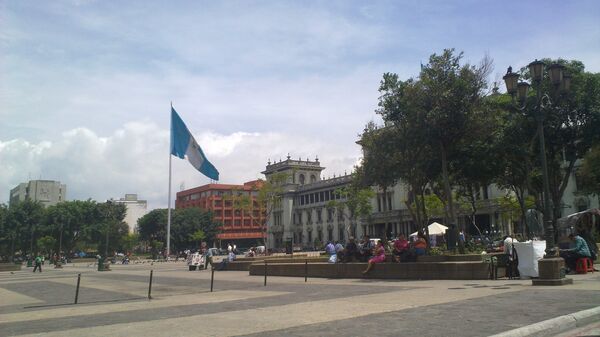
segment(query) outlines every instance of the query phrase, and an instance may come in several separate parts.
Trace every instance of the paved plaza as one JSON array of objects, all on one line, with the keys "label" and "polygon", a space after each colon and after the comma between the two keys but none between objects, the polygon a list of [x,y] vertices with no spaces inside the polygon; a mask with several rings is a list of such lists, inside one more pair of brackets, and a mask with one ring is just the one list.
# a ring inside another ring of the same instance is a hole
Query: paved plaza
[{"label": "paved plaza", "polygon": [[[232,271],[215,272],[214,292],[210,292],[210,271],[188,271],[183,261],[157,264],[114,265],[111,272],[99,272],[87,264],[70,264],[61,269],[45,268],[42,273],[32,273],[29,267],[17,272],[0,272],[0,336],[9,336],[295,336],[488,336],[600,305],[600,273],[571,276],[575,284],[561,287],[533,287],[530,280],[460,281],[399,281],[364,279],[310,279],[305,283],[303,278],[269,277],[265,288],[263,277],[249,276],[248,272]],[[81,280],[78,304],[74,305],[77,276],[80,272]],[[153,270],[152,300],[147,300],[150,269]]]}]

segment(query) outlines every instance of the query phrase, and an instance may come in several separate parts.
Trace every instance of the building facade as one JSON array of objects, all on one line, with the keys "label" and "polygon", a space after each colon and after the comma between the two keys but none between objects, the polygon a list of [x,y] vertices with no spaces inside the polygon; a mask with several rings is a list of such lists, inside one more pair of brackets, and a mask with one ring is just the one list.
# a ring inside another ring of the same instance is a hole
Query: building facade
[{"label": "building facade", "polygon": [[273,174],[282,173],[287,175],[287,182],[281,186],[282,190],[281,202],[272,211],[268,220],[268,248],[282,249],[286,242],[291,242],[295,248],[317,248],[327,241],[346,241],[349,235],[362,236],[362,227],[353,225],[347,211],[334,207],[327,207],[335,200],[343,203],[343,197],[335,191],[351,183],[351,175],[345,175],[328,179],[321,179],[321,171],[326,168],[321,166],[318,158],[313,161],[307,160],[293,160],[288,155],[287,160],[273,163],[268,163],[265,171],[262,172],[268,181]]},{"label": "building facade", "polygon": [[66,185],[62,184],[58,181],[44,180],[32,180],[27,183],[21,183],[10,191],[9,205],[25,200],[38,201],[45,207],[53,205],[66,200]]},{"label": "building facade", "polygon": [[[265,219],[264,209],[262,209],[256,200],[261,182],[260,180],[247,182],[242,185],[218,184],[209,184],[178,192],[176,196],[175,208],[180,208],[197,207],[206,210],[210,210],[213,214],[213,221],[218,222],[222,224],[221,231],[217,236],[219,246],[223,247],[230,243],[235,244],[239,247],[246,248],[264,244],[266,236]],[[234,208],[233,197],[242,195],[249,196],[252,203],[251,209],[243,210]]]},{"label": "building facade", "polygon": [[[283,173],[287,175],[287,182],[281,186],[282,190],[281,202],[273,209],[267,222],[268,244],[269,248],[282,249],[287,242],[292,242],[295,248],[318,248],[328,241],[346,242],[349,236],[359,238],[366,234],[373,238],[394,237],[401,233],[408,235],[418,230],[407,204],[413,199],[406,184],[398,183],[384,190],[377,187],[372,187],[375,194],[371,201],[372,212],[369,216],[357,219],[352,218],[347,209],[336,207],[331,205],[343,205],[345,198],[336,191],[351,184],[352,176],[347,174],[329,179],[322,179],[321,174],[324,169],[318,160],[293,160],[288,155],[287,160],[268,164],[263,172],[267,180],[276,173]],[[505,233],[511,233],[510,220],[502,211],[499,200],[507,193],[494,185],[490,185],[480,189],[473,198],[476,205],[475,221],[479,229],[485,235]],[[457,209],[459,226],[471,229],[472,234],[479,235],[478,231],[470,224],[471,209]],[[439,221],[443,218],[442,214],[432,214],[428,222]]]},{"label": "building facade", "polygon": [[136,228],[138,219],[142,217],[148,213],[146,200],[139,200],[137,194],[125,194],[125,197],[117,200],[111,199],[112,202],[125,205],[126,209],[126,213],[124,221],[126,222],[129,228],[129,232],[132,233],[136,232]]}]

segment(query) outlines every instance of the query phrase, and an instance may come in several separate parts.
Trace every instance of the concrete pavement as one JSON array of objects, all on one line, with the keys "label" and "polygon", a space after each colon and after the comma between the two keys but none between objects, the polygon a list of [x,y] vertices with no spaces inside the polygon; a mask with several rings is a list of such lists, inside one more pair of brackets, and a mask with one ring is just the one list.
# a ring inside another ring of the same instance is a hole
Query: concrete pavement
[{"label": "concrete pavement", "polygon": [[[180,262],[149,265],[115,265],[112,272],[99,272],[86,265],[68,265],[60,270],[45,268],[43,273],[34,274],[27,268],[15,273],[0,273],[0,335],[5,336],[228,336],[338,336],[342,335],[417,336],[489,336],[600,305],[600,273],[573,276],[574,285],[559,287],[532,287],[530,280],[448,281],[420,281],[309,279],[306,284],[303,278],[269,277],[267,287],[263,287],[263,278],[236,271],[215,272],[214,292],[210,292],[210,271],[190,271]],[[78,306],[73,304],[77,273],[82,273]],[[154,269],[152,300],[147,300],[149,269]]]}]

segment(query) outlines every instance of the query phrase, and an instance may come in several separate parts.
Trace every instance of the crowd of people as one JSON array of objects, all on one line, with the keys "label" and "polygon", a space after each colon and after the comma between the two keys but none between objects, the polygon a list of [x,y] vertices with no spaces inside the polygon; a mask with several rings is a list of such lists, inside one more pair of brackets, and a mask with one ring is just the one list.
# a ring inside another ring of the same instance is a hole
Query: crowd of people
[{"label": "crowd of people", "polygon": [[362,262],[368,262],[366,270],[362,273],[366,274],[371,271],[374,265],[386,261],[386,252],[390,254],[394,262],[415,262],[418,255],[425,255],[428,244],[424,233],[418,232],[416,236],[408,240],[404,234],[400,234],[396,239],[390,241],[383,239],[375,241],[368,235],[363,236],[362,240],[357,243],[354,237],[350,237],[345,246],[338,242],[329,241],[325,247],[326,252],[329,256],[329,262],[333,263]]}]

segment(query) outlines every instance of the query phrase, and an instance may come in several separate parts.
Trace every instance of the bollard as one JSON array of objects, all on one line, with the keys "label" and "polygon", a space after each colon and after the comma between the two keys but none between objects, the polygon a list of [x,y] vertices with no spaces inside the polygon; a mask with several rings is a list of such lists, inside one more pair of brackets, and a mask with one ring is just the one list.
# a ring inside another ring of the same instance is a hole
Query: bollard
[{"label": "bollard", "polygon": [[264,286],[268,285],[267,284],[267,262],[265,259],[264,264]]},{"label": "bollard", "polygon": [[150,300],[152,299],[151,294],[152,283],[153,277],[153,270],[151,270],[150,275],[149,283],[148,294],[148,299]]},{"label": "bollard", "polygon": [[78,302],[78,297],[80,285],[80,282],[81,274],[78,274],[77,284],[76,288],[76,292],[75,297],[74,304],[77,304]]},{"label": "bollard", "polygon": [[210,292],[213,292],[214,274],[214,267],[213,269],[211,265],[211,277]]},{"label": "bollard", "polygon": [[307,282],[308,274],[308,261],[306,258],[305,263],[305,282]]}]

